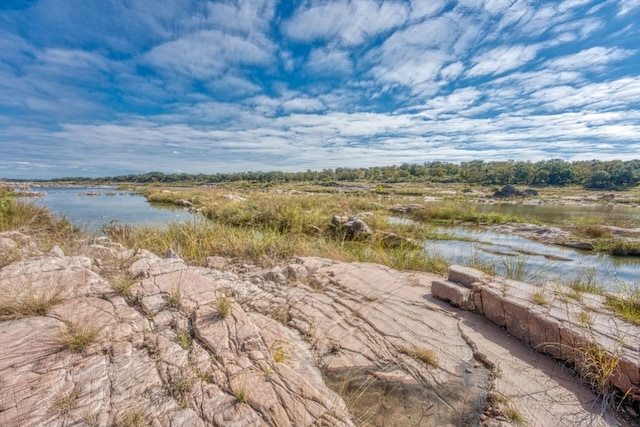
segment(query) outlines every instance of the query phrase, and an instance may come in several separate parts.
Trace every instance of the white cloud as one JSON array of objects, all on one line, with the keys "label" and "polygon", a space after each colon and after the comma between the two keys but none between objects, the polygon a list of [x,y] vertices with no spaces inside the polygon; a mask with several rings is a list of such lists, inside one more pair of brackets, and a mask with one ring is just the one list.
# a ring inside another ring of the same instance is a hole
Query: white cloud
[{"label": "white cloud", "polygon": [[352,73],[353,65],[351,60],[347,51],[334,49],[320,48],[312,51],[305,66],[306,70],[314,74],[338,76]]},{"label": "white cloud", "polygon": [[473,59],[474,66],[467,72],[467,76],[474,77],[490,74],[499,74],[521,67],[535,58],[540,46],[535,45],[525,45],[519,44],[508,46],[500,46],[482,54]]},{"label": "white cloud", "polygon": [[354,46],[362,43],[371,37],[402,25],[408,17],[408,9],[403,3],[387,1],[381,3],[368,0],[343,1],[330,2],[319,5],[313,5],[297,11],[283,26],[284,31],[287,36],[296,41],[309,42],[317,40],[334,40],[346,46]]},{"label": "white cloud", "polygon": [[216,27],[239,31],[245,34],[252,33],[255,35],[256,31],[267,31],[269,24],[275,13],[275,0],[240,0],[231,2],[206,2],[207,13],[206,22],[214,24]]},{"label": "white cloud", "polygon": [[272,60],[271,52],[274,48],[270,45],[258,45],[254,41],[231,35],[215,30],[206,30],[187,35],[179,39],[162,44],[153,48],[145,57],[146,62],[171,72],[179,72],[195,78],[201,79],[218,75],[231,65],[266,65]]},{"label": "white cloud", "polygon": [[601,69],[608,64],[631,56],[634,52],[627,50],[616,48],[608,48],[598,46],[583,50],[575,54],[562,57],[547,61],[544,66],[555,69],[564,70],[595,69]]},{"label": "white cloud", "polygon": [[282,108],[285,113],[300,112],[316,112],[321,111],[325,109],[325,107],[320,100],[316,99],[306,98],[295,98],[290,100],[286,101],[282,104]]},{"label": "white cloud", "polygon": [[619,10],[618,14],[621,15],[625,15],[631,12],[635,9],[640,8],[640,0],[620,0],[619,3]]},{"label": "white cloud", "polygon": [[420,20],[434,15],[441,11],[446,5],[446,0],[433,0],[429,1],[419,0],[411,0],[411,9],[410,16],[412,20]]}]

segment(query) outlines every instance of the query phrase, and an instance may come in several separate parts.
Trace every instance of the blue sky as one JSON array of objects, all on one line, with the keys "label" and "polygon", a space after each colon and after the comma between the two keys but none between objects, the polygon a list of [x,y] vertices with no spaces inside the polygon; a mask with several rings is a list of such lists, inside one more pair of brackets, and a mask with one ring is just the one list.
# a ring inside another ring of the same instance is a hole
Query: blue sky
[{"label": "blue sky", "polygon": [[116,175],[151,171],[201,173],[267,170],[292,171],[341,167],[362,167],[431,161],[584,159],[640,159],[640,0],[586,0],[540,1],[509,0],[299,1],[254,0],[234,1],[176,0],[1,0],[0,5],[0,178],[37,178]]}]

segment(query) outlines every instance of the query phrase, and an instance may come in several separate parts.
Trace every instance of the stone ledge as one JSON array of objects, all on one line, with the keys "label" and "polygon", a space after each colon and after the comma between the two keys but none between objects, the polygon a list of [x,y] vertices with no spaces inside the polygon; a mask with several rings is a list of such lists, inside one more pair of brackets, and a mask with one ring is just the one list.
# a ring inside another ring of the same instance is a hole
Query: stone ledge
[{"label": "stone ledge", "polygon": [[431,289],[432,295],[437,298],[450,303],[452,305],[466,309],[470,309],[471,294],[471,290],[454,282],[446,280],[437,280],[432,282]]},{"label": "stone ledge", "polygon": [[[578,373],[588,379],[598,375],[599,364],[615,358],[618,366],[607,380],[609,385],[616,389],[623,396],[640,406],[640,327],[628,323],[616,317],[605,308],[603,296],[585,294],[580,302],[568,299],[565,295],[571,290],[559,285],[552,290],[529,284],[501,278],[488,281],[484,273],[473,269],[454,265],[449,268],[449,280],[437,280],[432,283],[432,294],[458,307],[480,313],[497,325],[503,327],[511,334],[537,351],[573,364]],[[547,303],[541,304],[535,303],[532,297],[534,293],[541,293]]]},{"label": "stone ledge", "polygon": [[474,283],[479,282],[486,282],[487,280],[486,275],[480,271],[470,268],[456,265],[452,265],[449,269],[448,278],[449,281],[462,285],[470,289]]}]

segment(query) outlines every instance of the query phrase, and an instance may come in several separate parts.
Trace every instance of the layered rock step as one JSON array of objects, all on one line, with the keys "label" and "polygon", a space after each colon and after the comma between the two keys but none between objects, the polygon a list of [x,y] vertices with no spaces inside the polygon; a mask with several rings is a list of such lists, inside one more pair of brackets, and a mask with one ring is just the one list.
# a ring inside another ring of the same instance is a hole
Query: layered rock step
[{"label": "layered rock step", "polygon": [[[564,366],[539,353],[533,352],[474,310],[488,311],[492,299],[483,297],[483,289],[492,290],[471,271],[459,270],[449,278],[466,284],[458,296],[451,282],[429,273],[398,271],[377,264],[341,262],[318,258],[300,258],[271,269],[235,264],[214,255],[207,262],[208,268],[189,266],[169,251],[164,259],[150,252],[129,250],[104,238],[87,244],[82,256],[66,256],[58,248],[48,253],[25,252],[0,270],[0,426],[134,425],[173,426],[307,426],[396,425],[433,426],[464,425],[503,426],[515,424],[519,413],[528,426],[619,425],[598,403],[598,398]],[[47,305],[22,313],[12,306],[47,299]],[[445,288],[458,309],[433,297],[432,293],[442,296]],[[505,325],[514,317],[504,301],[501,306]],[[15,243],[24,236],[0,234]]]},{"label": "layered rock step", "polygon": [[559,285],[538,286],[497,277],[491,277],[477,270],[455,265],[449,268],[448,280],[435,280],[432,286],[433,295],[458,307],[479,313],[537,351],[570,363],[575,367],[576,372],[588,380],[590,384],[600,392],[606,393],[611,387],[628,402],[635,402],[636,411],[640,400],[640,327],[619,319],[606,308],[606,297],[586,293],[578,294],[573,290]]}]

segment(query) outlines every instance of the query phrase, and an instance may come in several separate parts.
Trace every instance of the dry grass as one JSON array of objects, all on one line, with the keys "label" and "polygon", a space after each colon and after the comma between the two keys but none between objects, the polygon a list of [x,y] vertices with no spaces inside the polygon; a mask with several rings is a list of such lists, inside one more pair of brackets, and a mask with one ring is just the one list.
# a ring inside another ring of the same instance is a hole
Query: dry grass
[{"label": "dry grass", "polygon": [[587,380],[590,385],[595,392],[602,396],[610,395],[611,383],[611,378],[616,375],[619,369],[619,359],[617,355],[592,342],[589,342],[579,349],[579,353],[580,360],[576,363],[580,370],[580,375]]},{"label": "dry grass", "polygon": [[531,296],[531,301],[535,303],[535,304],[542,305],[544,306],[549,304],[549,302],[542,291],[534,292]]},{"label": "dry grass", "polygon": [[156,253],[163,253],[170,248],[174,249],[180,257],[191,263],[202,264],[207,257],[213,254],[265,266],[271,266],[294,256],[319,256],[344,261],[362,261],[379,263],[400,270],[416,270],[444,273],[449,265],[440,258],[408,243],[391,248],[384,240],[384,234],[378,233],[361,241],[349,241],[331,225],[331,219],[334,214],[369,212],[365,220],[372,229],[390,232],[419,241],[433,236],[432,227],[422,224],[393,224],[388,222],[389,208],[394,202],[382,203],[375,195],[319,194],[277,194],[256,192],[242,193],[248,199],[243,202],[226,199],[225,194],[229,191],[217,190],[199,190],[168,193],[152,190],[146,195],[150,201],[158,197],[164,201],[189,199],[200,205],[205,215],[214,221],[198,220],[170,224],[163,229],[148,227],[135,227],[121,233],[117,224],[104,231],[111,237],[130,248],[144,248]]},{"label": "dry grass", "polygon": [[185,408],[189,406],[191,392],[193,388],[195,380],[194,378],[183,372],[177,372],[171,376],[167,385],[167,390],[170,396],[172,396],[178,403],[181,408]]},{"label": "dry grass", "polygon": [[49,408],[49,411],[59,418],[64,419],[68,417],[77,404],[78,396],[77,390],[75,388],[67,393],[57,395],[53,400]]},{"label": "dry grass", "polygon": [[435,351],[428,348],[422,347],[406,347],[401,349],[401,352],[415,359],[425,363],[428,365],[435,367],[439,367],[439,360],[437,355]]},{"label": "dry grass", "polygon": [[126,411],[122,413],[115,418],[113,422],[113,427],[145,427],[150,425],[149,418],[147,414],[143,409],[134,408]]},{"label": "dry grass", "polygon": [[47,312],[49,308],[62,302],[66,293],[66,288],[61,285],[42,286],[37,288],[30,283],[25,285],[15,285],[8,288],[0,289],[0,320],[7,320],[25,317],[38,316],[44,316]]},{"label": "dry grass", "polygon": [[217,311],[221,318],[225,319],[226,318],[231,314],[231,302],[228,296],[220,296],[219,298],[218,296],[216,303],[216,307]]},{"label": "dry grass", "polygon": [[[78,239],[82,237],[83,232],[63,217],[56,217],[47,210],[21,198],[7,188],[3,187],[0,190],[0,232],[18,230],[33,237],[34,241],[41,250],[47,251],[57,244],[68,254],[78,250]],[[0,262],[0,268],[12,260],[4,257]]]},{"label": "dry grass", "polygon": [[95,342],[101,329],[99,326],[89,319],[84,319],[71,322],[66,322],[64,327],[59,336],[60,341],[63,348],[80,353],[84,353],[88,346]]},{"label": "dry grass", "polygon": [[166,303],[166,307],[171,309],[178,310],[180,307],[182,296],[181,288],[178,285],[170,290],[167,296]]},{"label": "dry grass", "polygon": [[121,295],[128,300],[132,300],[132,287],[135,282],[131,278],[124,276],[117,276],[110,280],[111,285],[114,291]]}]

